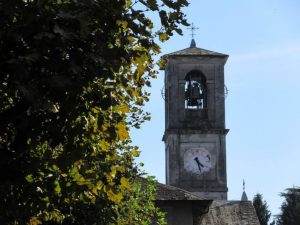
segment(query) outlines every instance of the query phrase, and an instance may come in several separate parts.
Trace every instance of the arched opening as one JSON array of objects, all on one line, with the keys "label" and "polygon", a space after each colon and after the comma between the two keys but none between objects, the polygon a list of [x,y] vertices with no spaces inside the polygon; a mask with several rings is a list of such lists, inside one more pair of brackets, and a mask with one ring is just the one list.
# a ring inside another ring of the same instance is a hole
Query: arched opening
[{"label": "arched opening", "polygon": [[192,70],[186,75],[185,80],[185,108],[188,109],[203,109],[207,108],[207,94],[206,79],[204,75],[201,71],[196,70]]}]

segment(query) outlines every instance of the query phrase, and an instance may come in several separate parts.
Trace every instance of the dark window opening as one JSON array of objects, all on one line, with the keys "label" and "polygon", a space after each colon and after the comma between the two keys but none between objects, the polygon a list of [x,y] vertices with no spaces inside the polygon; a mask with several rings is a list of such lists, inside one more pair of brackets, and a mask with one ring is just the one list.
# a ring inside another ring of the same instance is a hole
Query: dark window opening
[{"label": "dark window opening", "polygon": [[205,109],[207,106],[207,96],[206,79],[202,72],[195,70],[193,70],[186,75],[185,80],[185,108],[188,109]]}]

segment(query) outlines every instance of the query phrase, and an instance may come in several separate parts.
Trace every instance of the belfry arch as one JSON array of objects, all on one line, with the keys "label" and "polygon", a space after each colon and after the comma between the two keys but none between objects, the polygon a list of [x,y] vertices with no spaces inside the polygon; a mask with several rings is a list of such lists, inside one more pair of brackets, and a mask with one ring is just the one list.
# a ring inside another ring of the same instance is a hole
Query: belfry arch
[{"label": "belfry arch", "polygon": [[188,72],[186,76],[185,77],[185,87],[184,85],[185,91],[185,109],[194,109],[199,110],[208,108],[207,107],[207,91],[206,78],[204,74],[201,71],[197,70],[193,70],[189,72]]}]

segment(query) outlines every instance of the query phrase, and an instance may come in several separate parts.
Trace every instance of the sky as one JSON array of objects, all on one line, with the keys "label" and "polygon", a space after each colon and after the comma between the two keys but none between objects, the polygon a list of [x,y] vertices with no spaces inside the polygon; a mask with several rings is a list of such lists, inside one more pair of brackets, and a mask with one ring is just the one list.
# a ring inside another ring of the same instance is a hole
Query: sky
[{"label": "sky", "polygon": [[[268,204],[273,216],[280,212],[279,208],[283,200],[279,195],[287,188],[300,185],[300,66],[300,0],[190,0],[190,5],[184,9],[189,22],[199,28],[196,32],[195,40],[198,47],[222,53],[228,54],[229,58],[225,66],[225,82],[229,92],[225,102],[226,106],[226,128],[230,129],[227,138],[227,170],[228,200],[240,200],[243,191],[242,187],[243,179],[245,179],[247,196],[251,200],[256,193],[261,193]],[[165,159],[164,144],[161,140],[164,132],[164,101],[161,95],[164,77],[164,71],[160,71],[157,79],[152,80],[151,97],[144,109],[152,114],[152,120],[145,123],[141,129],[131,131],[134,144],[140,147],[141,153],[138,162],[144,162],[143,169],[150,175],[155,176],[158,181],[165,183]],[[161,45],[162,55],[189,47],[191,38],[189,29],[183,28],[184,36],[177,35]]]}]

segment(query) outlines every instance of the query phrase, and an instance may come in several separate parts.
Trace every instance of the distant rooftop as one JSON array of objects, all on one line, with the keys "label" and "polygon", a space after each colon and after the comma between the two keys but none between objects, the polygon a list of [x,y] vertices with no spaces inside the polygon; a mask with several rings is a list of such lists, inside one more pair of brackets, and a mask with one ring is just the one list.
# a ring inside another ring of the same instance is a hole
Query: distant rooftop
[{"label": "distant rooftop", "polygon": [[245,191],[243,191],[241,199],[241,201],[248,201],[248,199],[247,195]]},{"label": "distant rooftop", "polygon": [[201,198],[196,195],[192,194],[192,193],[182,189],[172,186],[160,183],[157,183],[157,193],[156,200],[204,200],[206,199]]},{"label": "distant rooftop", "polygon": [[245,180],[243,180],[243,191],[241,199],[241,201],[248,201],[248,199],[247,195],[245,191]]},{"label": "distant rooftop", "polygon": [[[156,182],[156,200],[160,201],[171,200],[180,200],[199,201],[211,201],[206,199],[205,199],[193,194],[193,193],[187,191],[183,189],[169,185]],[[140,177],[139,179],[141,182],[143,187],[144,186],[149,185],[147,179]]]}]

